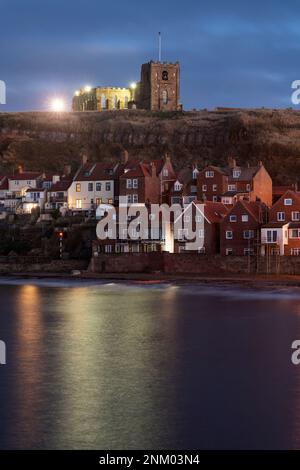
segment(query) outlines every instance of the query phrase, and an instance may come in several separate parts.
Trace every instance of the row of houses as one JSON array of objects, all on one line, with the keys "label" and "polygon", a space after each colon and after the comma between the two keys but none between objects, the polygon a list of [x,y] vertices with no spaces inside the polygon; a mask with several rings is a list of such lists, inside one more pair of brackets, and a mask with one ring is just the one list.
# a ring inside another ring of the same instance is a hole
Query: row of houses
[{"label": "row of houses", "polygon": [[[73,175],[70,168],[66,167],[63,174],[49,174],[19,170],[12,175],[0,175],[0,207],[3,217],[7,211],[29,213],[37,207],[44,212],[59,210],[64,213],[93,215],[102,218],[104,205],[117,206],[124,200],[128,205],[145,206],[165,203],[169,205],[178,204],[182,209],[180,217],[184,218],[187,211],[192,211],[192,217],[203,217],[204,223],[203,233],[204,243],[200,251],[208,254],[237,255],[269,254],[292,255],[300,255],[300,194],[295,187],[273,187],[271,178],[261,161],[254,165],[239,166],[231,157],[225,167],[209,165],[200,170],[196,165],[176,171],[168,154],[162,158],[152,161],[141,161],[129,160],[125,151],[120,163],[89,162],[84,158],[78,170]],[[156,242],[129,242],[117,240],[113,243],[109,238],[98,243],[97,250],[106,252],[139,251],[159,250],[166,245],[166,240],[160,239]],[[177,252],[186,250],[184,227],[180,233],[174,233],[174,226],[172,232],[173,242],[168,244],[168,250]],[[202,208],[199,214],[199,202]]]}]

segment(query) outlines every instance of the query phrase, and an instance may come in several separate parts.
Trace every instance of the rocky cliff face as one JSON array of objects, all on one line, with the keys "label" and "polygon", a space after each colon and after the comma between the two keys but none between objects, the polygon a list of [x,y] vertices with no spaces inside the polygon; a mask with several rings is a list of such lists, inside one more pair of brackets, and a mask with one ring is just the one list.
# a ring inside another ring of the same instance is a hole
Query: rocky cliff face
[{"label": "rocky cliff face", "polygon": [[0,171],[9,171],[20,164],[28,169],[61,170],[64,164],[79,165],[81,153],[87,153],[91,160],[119,159],[123,149],[128,150],[130,158],[148,159],[161,157],[168,149],[171,153],[177,168],[197,161],[200,167],[208,163],[223,164],[229,156],[235,157],[240,164],[252,164],[262,159],[276,183],[288,183],[300,181],[300,112],[292,110],[221,110],[176,113],[152,113],[144,111],[111,111],[100,113],[66,113],[59,115],[52,113],[0,113]]}]

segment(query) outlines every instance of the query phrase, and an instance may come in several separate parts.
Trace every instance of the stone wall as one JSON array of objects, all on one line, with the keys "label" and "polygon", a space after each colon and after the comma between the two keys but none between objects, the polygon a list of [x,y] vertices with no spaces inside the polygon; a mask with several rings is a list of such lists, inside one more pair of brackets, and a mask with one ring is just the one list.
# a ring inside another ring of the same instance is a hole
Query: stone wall
[{"label": "stone wall", "polygon": [[54,260],[50,262],[43,263],[39,262],[36,263],[20,262],[17,260],[10,260],[10,262],[4,263],[0,263],[0,274],[27,273],[59,273],[70,274],[74,270],[86,270],[88,267],[88,262],[85,260],[68,260],[66,261]]},{"label": "stone wall", "polygon": [[239,257],[214,255],[214,256],[196,255],[192,253],[180,253],[176,254],[162,253],[134,253],[130,254],[116,254],[110,255],[102,254],[92,259],[89,268],[90,272],[101,273],[140,273],[163,272],[167,274],[205,274],[209,275],[261,273],[262,274],[300,274],[300,257],[272,257],[270,260],[265,257],[260,258],[243,256]]}]

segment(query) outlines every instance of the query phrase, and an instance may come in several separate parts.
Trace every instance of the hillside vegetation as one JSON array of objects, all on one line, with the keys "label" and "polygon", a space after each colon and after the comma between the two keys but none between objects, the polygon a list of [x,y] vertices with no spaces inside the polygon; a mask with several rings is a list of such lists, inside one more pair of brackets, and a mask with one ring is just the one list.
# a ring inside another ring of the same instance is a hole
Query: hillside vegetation
[{"label": "hillside vegetation", "polygon": [[152,113],[145,111],[117,111],[78,113],[0,113],[0,172],[10,171],[20,165],[28,169],[61,171],[64,164],[70,164],[75,168],[79,164],[82,153],[86,153],[91,160],[118,160],[123,149],[128,150],[130,158],[148,159],[161,157],[166,151],[170,151],[177,168],[196,162],[201,167],[208,163],[223,164],[229,156],[235,157],[240,164],[252,164],[262,160],[270,172],[276,184],[284,184],[300,181],[300,112],[294,110],[240,109],[211,111],[160,113]]}]

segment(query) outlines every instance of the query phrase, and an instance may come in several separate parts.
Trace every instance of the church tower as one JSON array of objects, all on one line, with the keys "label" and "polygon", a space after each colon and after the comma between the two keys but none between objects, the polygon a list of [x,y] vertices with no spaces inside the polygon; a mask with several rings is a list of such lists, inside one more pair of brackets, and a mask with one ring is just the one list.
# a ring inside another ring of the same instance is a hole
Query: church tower
[{"label": "church tower", "polygon": [[179,62],[172,63],[157,61],[158,62],[150,61],[150,62],[143,64],[141,68],[141,80],[139,84],[138,97],[138,108],[147,109],[153,111],[175,111],[181,109],[180,102],[180,67]]}]

